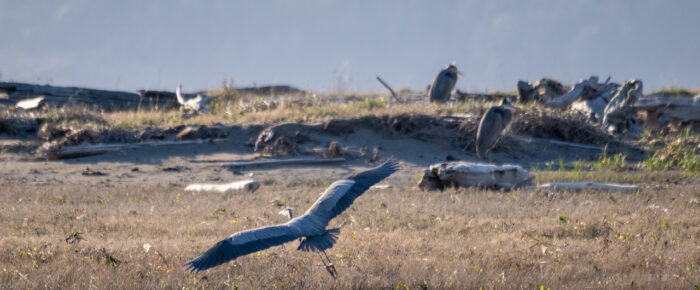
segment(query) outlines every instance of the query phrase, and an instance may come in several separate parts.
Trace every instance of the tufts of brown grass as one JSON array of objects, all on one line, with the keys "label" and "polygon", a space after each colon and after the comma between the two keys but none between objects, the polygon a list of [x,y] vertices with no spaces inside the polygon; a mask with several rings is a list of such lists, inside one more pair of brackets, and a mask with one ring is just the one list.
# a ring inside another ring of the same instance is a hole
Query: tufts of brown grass
[{"label": "tufts of brown grass", "polygon": [[700,282],[700,240],[700,209],[697,179],[679,179],[670,173],[662,186],[649,181],[636,193],[582,191],[577,193],[518,190],[504,193],[471,189],[449,190],[427,194],[414,188],[411,182],[402,182],[400,188],[367,191],[345,212],[331,222],[330,227],[341,227],[341,237],[329,253],[341,276],[336,282],[329,277],[315,254],[296,251],[297,242],[261,251],[199,274],[184,273],[182,263],[200,254],[216,242],[237,231],[283,222],[285,218],[276,213],[281,209],[269,200],[284,200],[284,205],[302,211],[309,207],[328,183],[314,180],[279,183],[271,182],[252,194],[221,195],[212,193],[185,194],[179,186],[152,184],[110,184],[53,185],[49,191],[46,186],[4,183],[0,208],[0,288],[85,288],[110,286],[117,288],[403,288],[536,288],[540,286],[555,288],[691,288]]}]

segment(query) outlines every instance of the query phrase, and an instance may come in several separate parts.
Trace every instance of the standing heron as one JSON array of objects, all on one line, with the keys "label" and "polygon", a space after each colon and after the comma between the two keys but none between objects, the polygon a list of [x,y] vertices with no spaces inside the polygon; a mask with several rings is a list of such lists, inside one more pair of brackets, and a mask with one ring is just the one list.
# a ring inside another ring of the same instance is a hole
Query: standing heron
[{"label": "standing heron", "polygon": [[439,102],[443,103],[449,100],[452,91],[455,87],[458,77],[459,76],[464,76],[457,68],[454,63],[449,65],[438,74],[431,85],[429,94],[430,98],[430,102]]},{"label": "standing heron", "polygon": [[[337,181],[330,185],[314,204],[301,216],[293,218],[291,208],[288,212],[290,219],[287,223],[242,231],[220,241],[200,256],[185,263],[186,269],[193,272],[203,271],[235,259],[239,257],[298,239],[302,241],[296,250],[323,252],[332,247],[338,237],[340,228],[326,229],[329,221],[351,206],[356,199],[372,186],[397,171],[399,167],[396,160],[390,159],[377,167]],[[326,255],[329,265],[324,261],[327,270],[335,277],[335,268]]]},{"label": "standing heron", "polygon": [[492,107],[483,115],[478,128],[476,140],[476,151],[479,158],[484,159],[487,152],[494,148],[503,133],[508,127],[512,119],[512,111],[516,108],[505,97],[499,105]]}]

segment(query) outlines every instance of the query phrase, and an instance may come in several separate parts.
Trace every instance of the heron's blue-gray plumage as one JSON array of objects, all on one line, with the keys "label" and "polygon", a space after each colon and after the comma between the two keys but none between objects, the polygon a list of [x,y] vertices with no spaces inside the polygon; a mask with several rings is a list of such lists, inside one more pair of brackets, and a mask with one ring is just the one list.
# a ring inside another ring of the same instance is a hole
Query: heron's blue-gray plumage
[{"label": "heron's blue-gray plumage", "polygon": [[476,142],[476,151],[479,158],[485,158],[488,151],[492,150],[496,145],[501,137],[504,130],[507,129],[512,119],[512,105],[505,98],[500,106],[495,106],[489,109],[482,117],[477,131]]},{"label": "heron's blue-gray plumage", "polygon": [[430,99],[430,102],[445,102],[449,100],[452,91],[455,87],[457,82],[458,77],[456,71],[452,71],[448,68],[442,70],[436,77],[433,82],[431,86],[429,95]]},{"label": "heron's blue-gray plumage", "polygon": [[347,209],[354,201],[357,198],[373,185],[394,173],[398,170],[398,162],[392,159],[387,161],[375,168],[352,176],[342,180],[337,181],[331,185],[311,207],[305,215],[309,214],[313,216],[323,217],[324,220],[329,221]]},{"label": "heron's blue-gray plumage", "polygon": [[361,195],[373,185],[387,177],[398,170],[398,162],[392,159],[375,168],[335,182],[329,187],[304,215],[292,219],[284,224],[243,231],[235,234],[219,242],[200,256],[186,263],[186,269],[195,272],[202,271],[254,252],[289,242],[299,238],[305,237],[298,249],[304,251],[323,251],[332,247],[338,237],[339,229],[326,229],[330,220],[344,211]]},{"label": "heron's blue-gray plumage", "polygon": [[307,237],[302,241],[297,249],[298,250],[306,252],[311,251],[323,251],[330,248],[334,245],[338,238],[340,231],[339,227],[334,229],[329,229],[324,233],[320,235]]},{"label": "heron's blue-gray plumage", "polygon": [[296,231],[292,230],[288,224],[285,224],[265,227],[239,232],[226,239],[220,241],[200,256],[186,263],[187,269],[196,272],[202,271],[219,265],[242,256],[262,250],[271,247],[281,245],[287,242],[292,241],[303,236]]}]

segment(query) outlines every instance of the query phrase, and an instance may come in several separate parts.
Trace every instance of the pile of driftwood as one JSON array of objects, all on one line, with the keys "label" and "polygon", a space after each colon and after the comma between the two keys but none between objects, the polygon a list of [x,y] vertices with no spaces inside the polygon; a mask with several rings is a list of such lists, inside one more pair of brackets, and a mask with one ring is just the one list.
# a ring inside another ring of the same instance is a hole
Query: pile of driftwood
[{"label": "pile of driftwood", "polygon": [[613,135],[622,135],[628,137],[637,137],[642,131],[637,118],[637,110],[633,105],[637,99],[642,96],[643,85],[641,80],[633,79],[627,81],[621,85],[609,82],[610,78],[602,83],[598,83],[598,77],[593,76],[588,79],[577,83],[569,92],[562,96],[550,100],[545,103],[546,107],[562,108],[569,107],[573,110],[583,113],[592,121],[600,123]]},{"label": "pile of driftwood", "polygon": [[521,81],[518,83],[519,101],[538,101],[544,103],[545,107],[556,108],[569,108],[585,115],[590,121],[601,124],[613,135],[636,138],[642,131],[637,118],[637,110],[633,105],[637,99],[642,96],[642,81],[634,79],[628,80],[622,85],[610,82],[610,77],[604,82],[600,83],[597,76],[592,76],[588,79],[582,80],[566,93],[565,87],[555,80],[543,79],[533,84]]},{"label": "pile of driftwood", "polygon": [[566,91],[564,86],[555,80],[549,79],[542,79],[534,83],[528,83],[521,80],[518,84],[518,99],[523,102],[536,101],[543,103],[545,107],[556,108],[567,108],[584,114],[591,121],[600,124],[612,135],[634,138],[641,134],[642,129],[637,117],[638,112],[645,113],[647,126],[656,129],[661,129],[670,124],[681,126],[700,122],[700,95],[694,98],[665,96],[655,94],[644,96],[642,80],[631,79],[621,84],[610,82],[610,77],[604,82],[600,82],[597,76],[590,77],[576,84],[570,90]]}]

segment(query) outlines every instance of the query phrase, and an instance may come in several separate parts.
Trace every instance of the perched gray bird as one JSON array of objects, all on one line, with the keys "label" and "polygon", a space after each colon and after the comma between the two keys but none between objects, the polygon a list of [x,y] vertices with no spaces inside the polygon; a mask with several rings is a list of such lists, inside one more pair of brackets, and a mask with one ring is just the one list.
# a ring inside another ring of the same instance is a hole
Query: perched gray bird
[{"label": "perched gray bird", "polygon": [[445,102],[449,100],[452,91],[455,87],[459,75],[460,76],[464,76],[457,68],[454,63],[449,65],[438,74],[431,85],[429,94],[430,98],[430,102]]},{"label": "perched gray bird", "polygon": [[504,98],[499,106],[495,106],[491,108],[483,115],[478,128],[476,140],[476,150],[478,157],[484,159],[487,152],[494,148],[505,129],[507,129],[512,119],[512,112],[515,108],[508,100]]},{"label": "perched gray bird", "polygon": [[[302,216],[290,219],[287,223],[247,230],[236,233],[225,239],[220,241],[200,256],[186,263],[186,270],[196,272],[203,271],[245,255],[303,238],[297,250],[323,252],[333,246],[337,239],[340,229],[326,229],[330,220],[344,211],[361,195],[372,186],[397,171],[399,167],[396,160],[390,159],[377,167],[332,183],[313,205]],[[327,270],[335,271],[335,267],[326,263]],[[292,218],[292,213],[290,209],[287,214]]]}]

